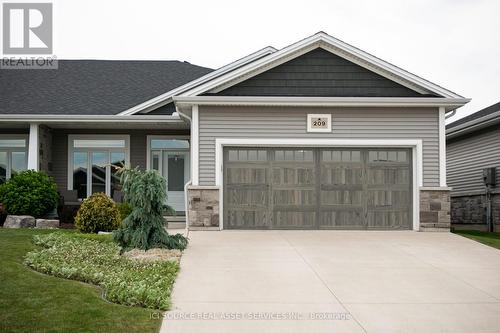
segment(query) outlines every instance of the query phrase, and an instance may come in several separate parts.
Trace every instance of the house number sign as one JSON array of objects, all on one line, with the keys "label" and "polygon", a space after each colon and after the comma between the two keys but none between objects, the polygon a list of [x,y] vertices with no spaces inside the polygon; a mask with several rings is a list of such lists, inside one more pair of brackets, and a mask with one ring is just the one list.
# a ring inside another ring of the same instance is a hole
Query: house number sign
[{"label": "house number sign", "polygon": [[331,121],[331,114],[307,114],[307,131],[310,132],[331,132],[332,128]]}]

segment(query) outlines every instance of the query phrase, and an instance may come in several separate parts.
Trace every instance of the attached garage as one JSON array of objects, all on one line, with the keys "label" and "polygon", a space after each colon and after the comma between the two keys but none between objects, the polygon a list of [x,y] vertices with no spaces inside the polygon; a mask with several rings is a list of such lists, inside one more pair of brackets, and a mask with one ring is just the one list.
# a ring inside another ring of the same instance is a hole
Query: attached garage
[{"label": "attached garage", "polygon": [[288,147],[284,148],[224,147],[223,154],[223,206],[224,227],[228,229],[356,229],[365,230],[412,229],[412,158],[411,149],[401,148],[334,148]]},{"label": "attached garage", "polygon": [[446,113],[467,103],[467,99],[321,32],[315,35],[264,56],[255,53],[256,59],[173,98],[177,112],[191,122],[192,181],[187,187],[187,207],[189,226],[196,229],[281,229],[412,230],[449,230],[450,214],[449,189],[446,185],[445,123]]}]

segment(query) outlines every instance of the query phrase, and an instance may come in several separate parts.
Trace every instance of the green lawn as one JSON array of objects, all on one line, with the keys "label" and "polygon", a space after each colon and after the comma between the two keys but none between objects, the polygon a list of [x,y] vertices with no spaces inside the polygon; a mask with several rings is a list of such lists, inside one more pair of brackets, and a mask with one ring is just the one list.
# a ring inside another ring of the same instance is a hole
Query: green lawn
[{"label": "green lawn", "polygon": [[474,240],[484,244],[488,245],[497,249],[500,249],[500,233],[487,232],[477,231],[455,231],[453,232],[457,234]]},{"label": "green lawn", "polygon": [[33,235],[52,231],[26,229],[0,229],[0,332],[107,332],[158,332],[162,320],[151,319],[151,314],[157,311],[136,307],[129,307],[108,303],[101,298],[101,290],[97,287],[82,283],[49,276],[35,272],[23,265],[23,256],[36,247],[31,240]]}]

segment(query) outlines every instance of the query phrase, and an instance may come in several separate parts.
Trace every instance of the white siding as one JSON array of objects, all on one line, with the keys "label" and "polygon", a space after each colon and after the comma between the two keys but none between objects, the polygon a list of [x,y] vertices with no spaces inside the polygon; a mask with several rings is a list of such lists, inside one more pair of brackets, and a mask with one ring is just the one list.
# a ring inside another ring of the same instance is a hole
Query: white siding
[{"label": "white siding", "polygon": [[[312,138],[359,139],[423,139],[423,186],[439,186],[439,121],[437,108],[297,108],[272,107],[199,107],[199,179],[200,185],[215,185],[215,138]],[[332,133],[306,133],[306,113],[332,113]]]}]

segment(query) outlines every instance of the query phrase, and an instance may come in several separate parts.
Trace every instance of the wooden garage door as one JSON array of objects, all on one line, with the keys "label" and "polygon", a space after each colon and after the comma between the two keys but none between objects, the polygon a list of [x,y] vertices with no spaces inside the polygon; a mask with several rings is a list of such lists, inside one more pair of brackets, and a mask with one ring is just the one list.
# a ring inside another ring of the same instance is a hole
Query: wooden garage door
[{"label": "wooden garage door", "polygon": [[224,228],[242,229],[411,229],[411,151],[407,149],[365,149],[315,148],[224,148]]}]

